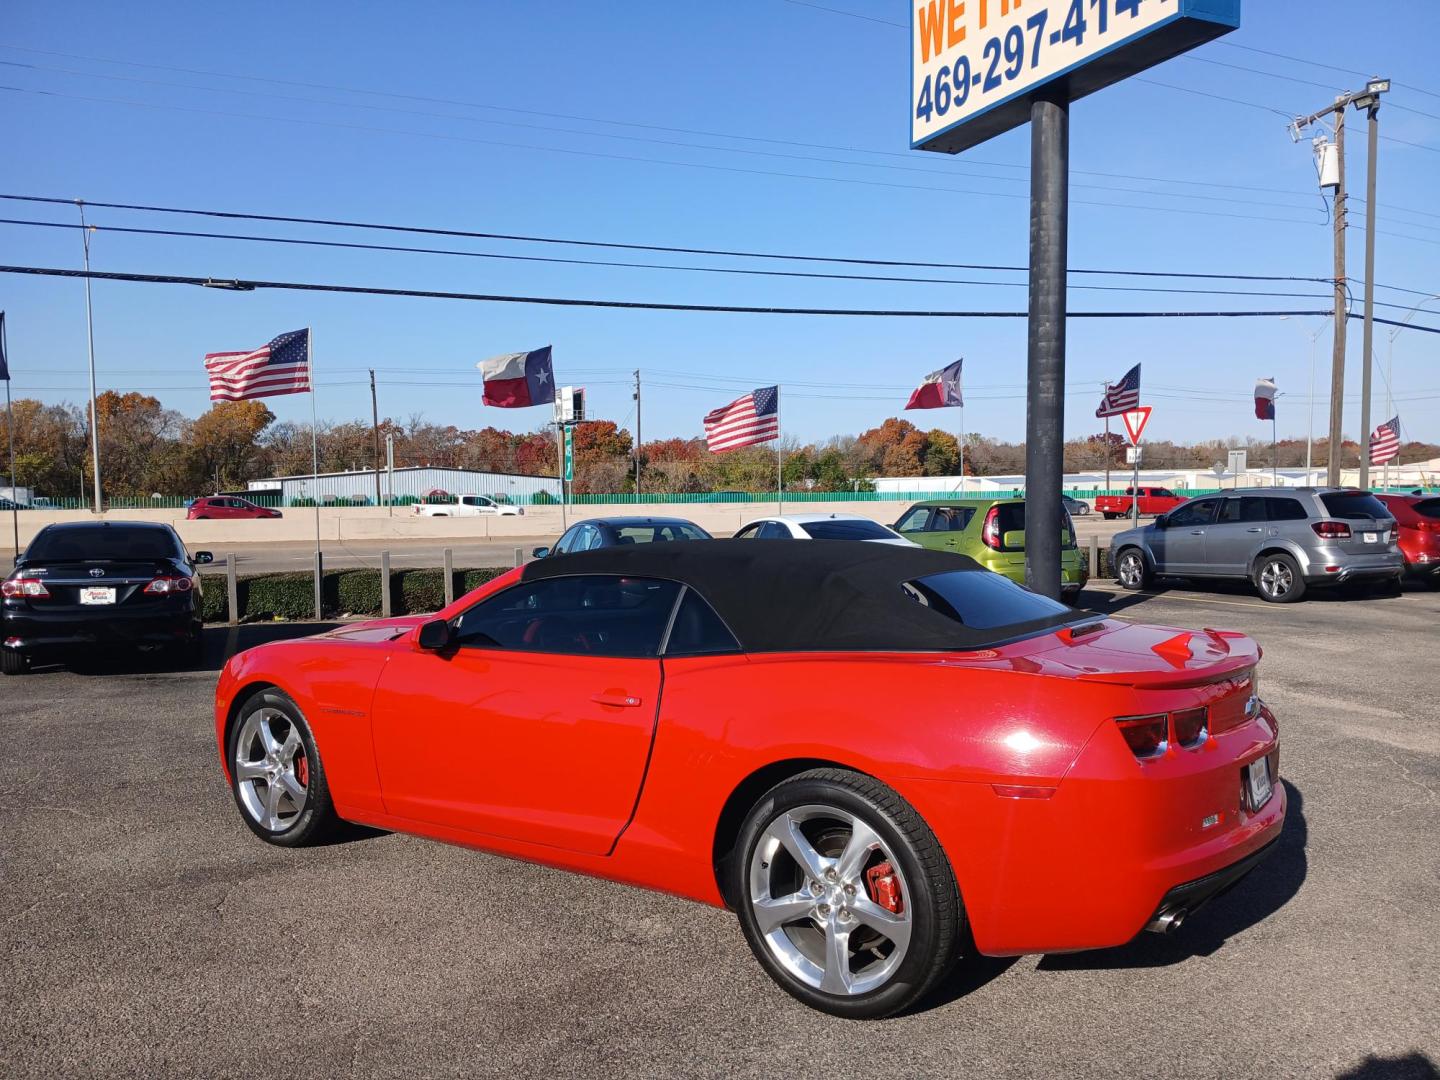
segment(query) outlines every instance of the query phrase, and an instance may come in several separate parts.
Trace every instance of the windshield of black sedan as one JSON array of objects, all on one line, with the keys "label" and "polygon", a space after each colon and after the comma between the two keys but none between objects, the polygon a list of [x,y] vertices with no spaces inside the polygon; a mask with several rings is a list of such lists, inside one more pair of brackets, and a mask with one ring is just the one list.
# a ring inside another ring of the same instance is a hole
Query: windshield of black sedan
[{"label": "windshield of black sedan", "polygon": [[904,584],[902,588],[911,599],[966,626],[977,629],[1003,628],[1049,618],[1071,612],[1066,606],[1022,587],[1005,577],[986,571],[955,571],[926,576]]},{"label": "windshield of black sedan", "polygon": [[32,541],[26,552],[26,561],[39,562],[173,559],[180,554],[172,537],[165,529],[108,525],[97,525],[45,530]]}]

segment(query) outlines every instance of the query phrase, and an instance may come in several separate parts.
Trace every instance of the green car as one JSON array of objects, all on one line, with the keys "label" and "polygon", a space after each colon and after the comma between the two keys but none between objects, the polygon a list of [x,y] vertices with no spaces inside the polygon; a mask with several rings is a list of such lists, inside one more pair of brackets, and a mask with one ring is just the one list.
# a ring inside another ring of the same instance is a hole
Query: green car
[{"label": "green car", "polygon": [[[967,555],[986,568],[1001,574],[1020,584],[1024,585],[1025,539],[1025,502],[1022,498],[977,498],[939,499],[913,504],[893,526],[906,539],[924,547]],[[1062,598],[1072,604],[1089,576],[1086,561],[1077,544],[1074,527],[1068,512],[1063,511],[1061,564]]]}]

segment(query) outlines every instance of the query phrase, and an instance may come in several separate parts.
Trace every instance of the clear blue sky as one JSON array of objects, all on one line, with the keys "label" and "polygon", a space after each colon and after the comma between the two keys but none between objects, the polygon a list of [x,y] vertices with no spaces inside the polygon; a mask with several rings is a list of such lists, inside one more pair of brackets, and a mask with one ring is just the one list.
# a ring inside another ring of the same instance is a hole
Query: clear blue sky
[{"label": "clear blue sky", "polygon": [[[1028,132],[1017,130],[955,158],[907,151],[908,6],[899,0],[815,0],[848,16],[785,0],[690,3],[528,3],[129,5],[11,0],[0,36],[0,129],[6,192],[426,225],[569,238],[874,258],[1012,264],[1026,261]],[[780,381],[786,432],[806,440],[867,428],[896,413],[919,378],[961,354],[966,358],[966,429],[1013,440],[1024,434],[1025,322],[673,314],[269,292],[245,293],[101,282],[94,285],[96,349],[102,386],[145,389],[192,416],[208,406],[199,360],[204,352],[252,347],[299,325],[315,327],[322,417],[369,416],[366,367],[379,370],[382,414],[470,426],[536,427],[547,410],[505,411],[481,407],[478,359],[553,342],[560,381],[588,385],[593,415],[630,421],[629,370],[645,372],[645,437],[699,434],[701,414],[755,385]],[[1328,275],[1332,241],[1306,145],[1291,145],[1281,114],[1313,111],[1363,77],[1231,47],[1246,46],[1397,80],[1381,129],[1401,142],[1381,142],[1377,282],[1440,293],[1440,76],[1434,67],[1440,5],[1424,0],[1365,5],[1327,0],[1246,0],[1242,29],[1147,76],[1238,103],[1136,81],[1077,102],[1072,114],[1071,266]],[[99,233],[91,251],[95,269],[538,295],[791,306],[1024,309],[1025,289],[1007,286],[807,280],[292,247]],[[1305,436],[1311,334],[1318,329],[1316,431],[1325,429],[1330,337],[1325,320],[1071,321],[1067,435],[1090,433],[1099,385],[1142,359],[1152,438],[1269,437],[1248,401],[1256,376],[1278,379],[1281,436]],[[81,282],[0,276],[16,395],[81,401],[87,349]],[[502,254],[852,273],[852,268],[335,231],[92,209],[92,223],[455,247]],[[1394,341],[1394,385],[1407,436],[1440,440],[1440,338],[1406,331]],[[1318,296],[1319,300],[1071,291],[1071,308],[1327,307],[1325,286],[1257,286]],[[79,267],[77,233],[3,224],[4,263]],[[1352,323],[1345,432],[1358,435],[1360,325]],[[74,208],[2,203],[0,217],[74,222]],[[1363,123],[1351,122],[1351,192],[1363,196]],[[280,418],[309,420],[308,400],[271,399]],[[1363,277],[1363,231],[1351,229],[1351,276]],[[1022,275],[934,272],[934,276],[1021,282]],[[910,415],[954,429],[960,418],[949,412]],[[1383,290],[1378,299],[1407,306],[1421,297]],[[1379,327],[1375,345],[1382,373],[1390,333]],[[1384,381],[1377,372],[1375,422],[1383,420]]]}]

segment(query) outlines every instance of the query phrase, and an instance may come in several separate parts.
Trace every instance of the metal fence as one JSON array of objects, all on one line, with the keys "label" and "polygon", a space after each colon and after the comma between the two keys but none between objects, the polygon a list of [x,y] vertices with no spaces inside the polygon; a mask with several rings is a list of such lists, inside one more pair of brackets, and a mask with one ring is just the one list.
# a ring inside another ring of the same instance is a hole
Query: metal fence
[{"label": "metal fence", "polygon": [[[777,492],[721,492],[586,493],[569,495],[568,503],[575,506],[611,505],[714,504],[775,504]],[[786,491],[783,496],[785,504],[800,505],[808,503],[906,503],[947,499],[983,499],[1023,497],[1024,488],[962,492]],[[105,500],[108,510],[183,509],[194,499],[178,496],[116,497]],[[314,501],[303,497],[286,500],[279,495],[240,495],[262,507],[314,507]],[[528,495],[498,495],[498,501],[524,506],[559,505],[556,498],[544,491]],[[74,498],[37,498],[33,508],[64,510],[91,509],[90,501]],[[393,504],[388,497],[377,504],[371,497],[326,498],[321,506],[343,508]],[[1064,495],[1090,503],[1103,494],[1124,495],[1124,487],[1107,489],[1093,488],[1065,489]],[[1219,493],[1220,488],[1171,488],[1175,495],[1188,498]],[[429,500],[407,495],[394,497],[393,506],[408,506],[424,502],[457,502],[457,498]],[[1388,488],[1374,486],[1370,490],[1377,493],[1407,494],[1417,489],[1412,485],[1393,485]],[[1433,492],[1438,490],[1433,484],[1423,490]],[[1276,488],[1278,494],[1290,489]]]}]

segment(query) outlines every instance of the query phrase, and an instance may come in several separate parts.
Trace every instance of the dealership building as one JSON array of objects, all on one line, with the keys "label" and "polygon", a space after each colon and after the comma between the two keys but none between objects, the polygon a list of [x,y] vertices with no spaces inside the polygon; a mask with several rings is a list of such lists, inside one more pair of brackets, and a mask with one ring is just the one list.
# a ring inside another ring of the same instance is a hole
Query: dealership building
[{"label": "dealership building", "polygon": [[[418,500],[437,492],[453,495],[483,495],[510,502],[528,504],[540,497],[541,501],[560,501],[560,480],[552,477],[432,467],[405,467],[379,473],[379,490],[385,498]],[[337,502],[376,504],[377,487],[375,470],[357,470],[344,472],[275,477],[249,481],[247,495],[286,506],[302,501],[316,500],[322,504]]]}]

